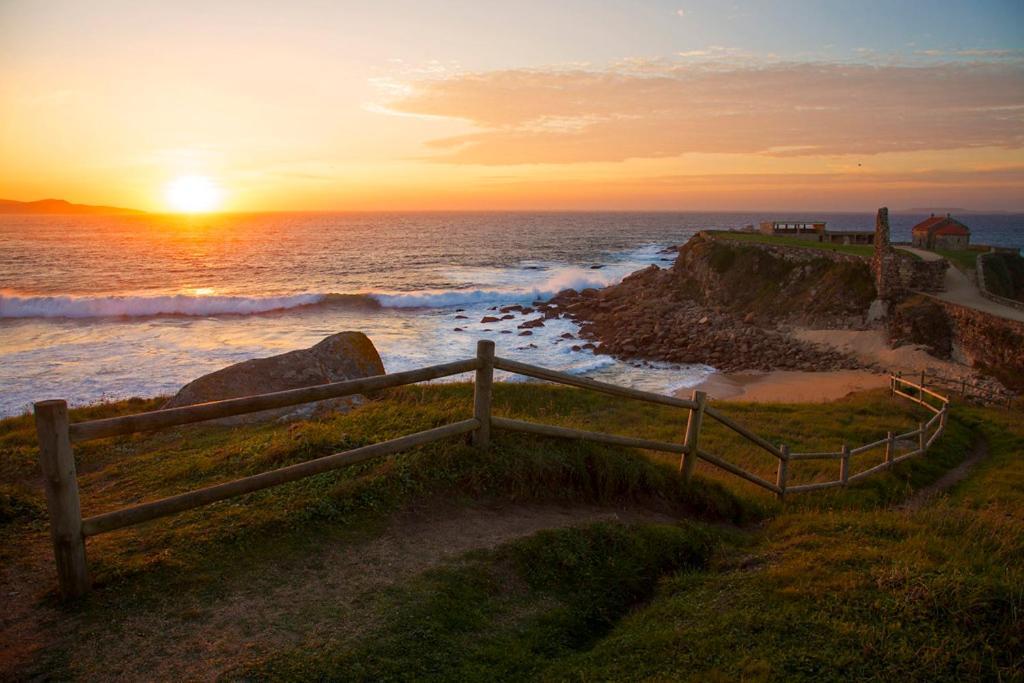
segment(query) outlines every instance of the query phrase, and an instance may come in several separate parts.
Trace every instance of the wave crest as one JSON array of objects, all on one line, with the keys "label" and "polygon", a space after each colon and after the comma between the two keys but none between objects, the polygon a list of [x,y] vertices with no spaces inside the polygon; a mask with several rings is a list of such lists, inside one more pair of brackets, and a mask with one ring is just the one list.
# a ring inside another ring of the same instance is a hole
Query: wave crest
[{"label": "wave crest", "polygon": [[394,308],[440,308],[525,302],[549,298],[565,289],[600,288],[617,282],[622,274],[566,267],[534,286],[486,289],[425,290],[408,292],[308,293],[279,296],[233,296],[178,294],[170,295],[63,295],[45,296],[0,291],[0,318],[75,318],[249,315],[315,306],[328,306],[365,309]]},{"label": "wave crest", "polygon": [[247,315],[319,304],[324,297],[318,294],[302,294],[289,296],[269,297],[172,295],[152,296],[108,295],[104,296],[33,296],[0,294],[0,318],[83,318],[106,317],[147,317],[165,315],[194,316],[229,315]]}]

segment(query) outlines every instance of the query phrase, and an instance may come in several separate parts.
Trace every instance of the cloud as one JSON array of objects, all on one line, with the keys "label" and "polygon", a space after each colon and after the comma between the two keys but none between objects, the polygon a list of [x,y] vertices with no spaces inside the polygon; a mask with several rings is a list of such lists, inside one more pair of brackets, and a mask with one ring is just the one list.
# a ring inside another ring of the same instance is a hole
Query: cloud
[{"label": "cloud", "polygon": [[779,63],[729,68],[726,64],[695,64],[674,62],[653,66],[641,72],[621,67],[602,71],[590,69],[544,70],[517,69],[465,74],[413,82],[408,92],[387,105],[393,111],[467,120],[477,128],[473,133],[431,141],[438,161],[487,165],[592,162],[679,156],[688,153],[750,153],[771,156],[842,155],[985,147],[1020,149],[1024,144],[1024,64],[1002,62],[967,62],[908,66],[822,63]]}]

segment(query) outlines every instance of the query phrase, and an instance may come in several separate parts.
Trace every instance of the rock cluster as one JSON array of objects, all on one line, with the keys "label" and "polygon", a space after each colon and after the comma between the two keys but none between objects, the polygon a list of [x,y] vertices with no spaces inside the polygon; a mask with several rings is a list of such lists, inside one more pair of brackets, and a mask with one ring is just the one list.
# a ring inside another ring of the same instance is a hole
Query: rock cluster
[{"label": "rock cluster", "polygon": [[704,363],[725,371],[789,369],[818,371],[862,367],[858,361],[835,351],[798,341],[782,331],[757,322],[753,311],[741,315],[693,301],[680,289],[673,273],[653,265],[624,279],[620,284],[599,290],[562,291],[550,301],[547,308],[572,319],[580,325],[580,337],[595,344],[595,353],[605,353],[628,359],[655,360],[683,363]]}]

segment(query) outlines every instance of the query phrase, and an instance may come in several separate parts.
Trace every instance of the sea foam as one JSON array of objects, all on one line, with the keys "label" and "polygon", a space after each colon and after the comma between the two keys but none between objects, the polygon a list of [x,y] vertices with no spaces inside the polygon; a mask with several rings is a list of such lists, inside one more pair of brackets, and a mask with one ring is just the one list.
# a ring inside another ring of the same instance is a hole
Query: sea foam
[{"label": "sea foam", "polygon": [[277,296],[236,296],[181,294],[153,295],[59,295],[47,296],[0,292],[0,318],[76,318],[249,315],[315,306],[329,306],[363,308],[439,308],[532,301],[549,298],[565,289],[599,288],[617,282],[622,274],[568,267],[559,270],[533,286],[500,288],[429,290],[403,292],[305,293]]}]

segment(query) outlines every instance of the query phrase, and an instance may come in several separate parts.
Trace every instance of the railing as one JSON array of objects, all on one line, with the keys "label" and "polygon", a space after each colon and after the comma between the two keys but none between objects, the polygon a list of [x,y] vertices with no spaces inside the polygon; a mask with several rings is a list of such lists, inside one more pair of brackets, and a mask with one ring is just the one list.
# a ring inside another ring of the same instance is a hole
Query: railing
[{"label": "railing", "polygon": [[[984,387],[971,384],[964,378],[959,379],[948,377],[935,373],[927,373],[923,370],[920,374],[920,383],[922,387],[928,384],[932,385],[954,394],[958,394],[962,399],[972,401],[979,404],[998,407],[1004,407],[1008,409],[1012,407],[1013,398],[1011,394],[998,392]],[[902,378],[904,373],[898,372],[896,376]],[[912,377],[917,378],[917,373]]]},{"label": "railing", "polygon": [[[488,449],[492,428],[681,454],[680,469],[687,483],[691,480],[700,459],[782,497],[787,493],[845,485],[927,450],[945,429],[949,400],[935,392],[896,376],[891,376],[891,394],[905,397],[931,410],[935,416],[916,430],[851,449],[845,445],[836,453],[790,453],[787,445],[776,446],[708,405],[706,393],[697,391],[685,399],[616,386],[494,356],[494,342],[481,340],[474,358],[403,372],[297,389],[70,424],[65,400],[36,402],[34,409],[61,597],[80,597],[90,589],[85,547],[86,538],[325,472],[379,456],[389,455],[453,436],[471,434],[474,447]],[[150,502],[82,518],[72,443],[164,428],[364,393],[460,374],[475,370],[473,417],[439,427]],[[492,416],[493,373],[495,369],[630,399],[689,410],[683,444],[581,430]],[[716,421],[774,456],[779,461],[775,484],[700,448],[700,435],[704,417]],[[839,459],[840,479],[793,486],[787,483],[790,460]],[[848,475],[851,456],[886,445],[886,462],[853,476]],[[896,442],[917,438],[918,449],[896,457]]]}]

